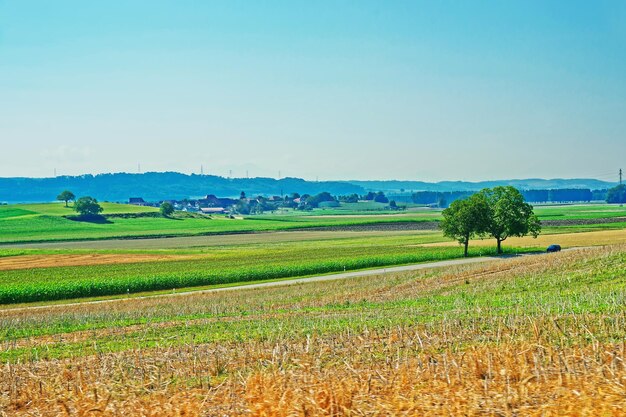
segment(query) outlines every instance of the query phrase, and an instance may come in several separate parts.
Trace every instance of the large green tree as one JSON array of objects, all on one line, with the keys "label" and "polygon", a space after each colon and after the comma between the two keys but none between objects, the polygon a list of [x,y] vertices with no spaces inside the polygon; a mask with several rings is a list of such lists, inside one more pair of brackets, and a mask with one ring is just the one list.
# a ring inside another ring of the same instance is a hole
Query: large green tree
[{"label": "large green tree", "polygon": [[439,225],[443,231],[444,236],[452,238],[456,240],[464,246],[464,256],[468,257],[468,246],[471,238],[485,233],[489,224],[489,207],[486,199],[483,194],[475,194],[466,199],[456,200],[446,209],[442,211],[443,218]]},{"label": "large green tree", "polygon": [[68,190],[64,190],[64,191],[60,193],[57,197],[57,200],[66,202],[65,203],[65,207],[68,207],[68,201],[73,201],[75,200],[75,196],[72,192]]},{"label": "large green tree", "polygon": [[511,186],[500,186],[492,189],[484,189],[479,192],[486,199],[489,209],[489,222],[486,230],[491,236],[497,240],[497,250],[500,255],[502,253],[501,242],[512,236],[521,237],[529,234],[536,238],[541,230],[541,225],[539,220],[534,213],[532,205],[526,203],[522,194],[515,188]]},{"label": "large green tree", "polygon": [[99,215],[104,209],[100,206],[95,198],[88,196],[79,198],[74,205],[74,209],[82,216],[86,217]]},{"label": "large green tree", "polygon": [[621,204],[626,203],[626,185],[621,184],[608,190],[606,202],[608,203],[617,203]]}]

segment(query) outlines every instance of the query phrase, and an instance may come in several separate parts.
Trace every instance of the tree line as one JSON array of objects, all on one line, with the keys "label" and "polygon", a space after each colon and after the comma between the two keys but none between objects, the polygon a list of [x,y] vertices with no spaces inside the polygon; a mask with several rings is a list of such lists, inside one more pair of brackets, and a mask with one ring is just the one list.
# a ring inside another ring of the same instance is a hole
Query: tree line
[{"label": "tree line", "polygon": [[607,197],[607,203],[616,203],[621,204],[626,203],[626,185],[620,183],[619,185],[608,190]]},{"label": "tree line", "polygon": [[[588,202],[592,201],[607,200],[608,190],[595,190],[576,188],[568,189],[541,189],[521,190],[520,192],[528,202],[542,203],[555,202]],[[453,201],[466,198],[473,194],[473,191],[451,191],[445,192],[425,191],[411,193],[411,201],[416,204],[426,204],[424,205],[436,204],[443,208]]]},{"label": "tree line", "polygon": [[511,236],[520,237],[530,235],[537,237],[541,230],[540,221],[534,213],[532,205],[526,203],[523,195],[516,188],[509,186],[500,186],[492,189],[486,188],[466,198],[453,201],[442,213],[443,217],[440,226],[443,231],[444,236],[455,239],[464,246],[464,256],[468,257],[468,250],[469,242],[472,238],[489,236],[497,240],[497,253],[502,254],[502,242]]}]

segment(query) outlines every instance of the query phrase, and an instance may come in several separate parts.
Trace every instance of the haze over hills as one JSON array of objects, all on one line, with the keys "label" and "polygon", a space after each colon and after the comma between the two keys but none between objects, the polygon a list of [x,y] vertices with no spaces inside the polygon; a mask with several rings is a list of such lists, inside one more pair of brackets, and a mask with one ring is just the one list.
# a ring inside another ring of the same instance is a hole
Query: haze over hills
[{"label": "haze over hills", "polygon": [[411,191],[476,191],[484,188],[505,185],[510,185],[523,190],[538,189],[561,189],[570,188],[603,189],[614,187],[616,183],[587,178],[567,179],[549,179],[533,178],[531,179],[510,179],[474,182],[462,181],[447,181],[433,182],[411,181],[400,181],[396,180],[386,181],[361,181],[357,180],[349,181],[352,184],[358,185],[368,190],[396,191],[400,190]]},{"label": "haze over hills", "polygon": [[315,194],[326,190],[334,195],[363,194],[369,191],[382,191],[388,193],[407,193],[419,191],[472,191],[500,185],[512,185],[523,190],[536,189],[558,189],[571,188],[608,189],[616,184],[594,179],[519,179],[476,182],[454,181],[445,181],[434,183],[415,181],[308,181],[297,178],[285,178],[279,179],[258,177],[254,178],[227,178],[210,175],[189,175],[173,172],[150,172],[141,174],[120,173],[76,176],[63,176],[51,178],[0,178],[0,202],[45,202],[54,200],[60,191],[69,189],[79,196],[89,195],[103,201],[127,201],[129,197],[141,197],[148,201],[191,198],[212,194],[222,197],[238,197],[243,190],[248,195],[282,195],[296,193],[305,194]]}]

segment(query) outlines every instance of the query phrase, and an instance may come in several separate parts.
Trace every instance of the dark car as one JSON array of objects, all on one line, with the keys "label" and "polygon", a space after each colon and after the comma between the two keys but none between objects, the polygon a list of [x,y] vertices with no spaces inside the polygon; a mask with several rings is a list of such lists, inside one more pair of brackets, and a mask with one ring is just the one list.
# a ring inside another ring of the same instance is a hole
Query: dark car
[{"label": "dark car", "polygon": [[561,246],[557,244],[552,244],[547,247],[547,252],[549,253],[553,252],[557,252],[561,251]]}]

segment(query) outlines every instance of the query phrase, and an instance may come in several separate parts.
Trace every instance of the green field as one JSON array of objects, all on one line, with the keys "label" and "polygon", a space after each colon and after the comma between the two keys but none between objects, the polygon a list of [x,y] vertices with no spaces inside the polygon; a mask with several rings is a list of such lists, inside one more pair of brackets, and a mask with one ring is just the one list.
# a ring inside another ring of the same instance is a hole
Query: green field
[{"label": "green field", "polygon": [[[276,210],[272,215],[284,215],[306,216],[329,215],[356,215],[366,213],[370,215],[398,214],[399,210],[391,210],[388,203],[380,203],[372,201],[361,201],[357,203],[349,203],[341,202],[339,207],[324,207],[316,208],[310,211],[299,211],[291,209],[285,209],[281,208]],[[422,206],[417,206],[413,204],[402,204],[407,206],[408,209],[414,210]]]},{"label": "green field", "polygon": [[538,206],[533,209],[541,220],[557,220],[580,219],[590,219],[605,218],[622,217],[626,218],[626,207],[615,204],[577,204],[573,205]]},{"label": "green field", "polygon": [[[229,219],[224,216],[205,217],[201,216],[188,217],[181,215],[177,218],[148,217],[124,218],[115,217],[109,218],[107,223],[94,223],[70,220],[63,216],[76,214],[70,208],[66,208],[61,204],[40,204],[36,205],[22,205],[0,206],[0,243],[58,241],[56,240],[81,240],[132,237],[187,236],[210,234],[237,233],[285,230],[325,226],[348,226],[358,224],[394,222],[408,222],[432,220],[432,213],[421,213],[401,214],[390,216],[371,216],[354,218],[348,217],[322,217],[303,215],[250,216],[243,219]],[[154,212],[157,209],[125,205],[103,203],[104,215],[110,214]]]}]

